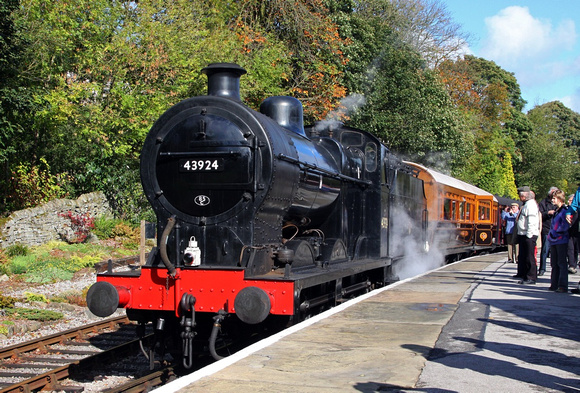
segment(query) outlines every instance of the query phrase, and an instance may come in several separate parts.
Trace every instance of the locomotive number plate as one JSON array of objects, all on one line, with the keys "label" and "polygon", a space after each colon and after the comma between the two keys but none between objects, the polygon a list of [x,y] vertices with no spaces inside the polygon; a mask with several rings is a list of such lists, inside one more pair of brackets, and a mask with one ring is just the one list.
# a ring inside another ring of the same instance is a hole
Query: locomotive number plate
[{"label": "locomotive number plate", "polygon": [[214,158],[212,159],[183,159],[179,161],[179,172],[218,172],[224,170],[224,162],[223,158]]}]

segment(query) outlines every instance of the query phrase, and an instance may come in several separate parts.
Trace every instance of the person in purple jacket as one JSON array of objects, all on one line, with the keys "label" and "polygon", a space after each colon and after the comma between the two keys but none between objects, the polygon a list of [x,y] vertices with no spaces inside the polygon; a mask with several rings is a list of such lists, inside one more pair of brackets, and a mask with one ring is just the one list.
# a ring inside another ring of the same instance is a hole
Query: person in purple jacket
[{"label": "person in purple jacket", "polygon": [[562,190],[556,190],[552,196],[552,202],[557,208],[553,217],[550,230],[548,234],[548,240],[551,246],[550,250],[551,256],[551,280],[549,289],[561,293],[568,293],[568,271],[567,252],[569,236],[569,231],[570,225],[566,218],[567,210],[565,205],[566,197]]}]

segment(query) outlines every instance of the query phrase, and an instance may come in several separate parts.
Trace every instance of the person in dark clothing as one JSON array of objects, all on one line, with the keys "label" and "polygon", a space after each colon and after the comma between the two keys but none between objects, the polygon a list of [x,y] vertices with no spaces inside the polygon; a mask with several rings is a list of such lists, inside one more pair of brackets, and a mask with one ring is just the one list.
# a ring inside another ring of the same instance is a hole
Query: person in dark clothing
[{"label": "person in dark clothing", "polygon": [[557,209],[551,224],[551,228],[548,234],[548,240],[551,245],[551,278],[549,290],[564,293],[568,293],[568,271],[567,252],[569,236],[569,231],[570,225],[566,219],[566,208],[565,204],[566,198],[563,191],[557,190],[553,195],[553,201]]},{"label": "person in dark clothing", "polygon": [[556,207],[552,202],[553,193],[559,189],[556,187],[551,187],[546,198],[541,201],[538,205],[542,220],[541,241],[540,263],[539,266],[538,275],[540,276],[544,274],[546,269],[546,261],[550,248],[549,240],[547,237],[551,227],[551,223]]},{"label": "person in dark clothing", "polygon": [[[577,271],[579,249],[578,244],[578,238],[579,234],[578,229],[578,213],[574,213],[572,216],[572,222],[570,225],[569,233],[570,235],[568,243],[567,258],[568,256],[568,272],[574,275]],[[568,197],[568,204],[569,206],[572,202],[574,196],[573,194]]]}]

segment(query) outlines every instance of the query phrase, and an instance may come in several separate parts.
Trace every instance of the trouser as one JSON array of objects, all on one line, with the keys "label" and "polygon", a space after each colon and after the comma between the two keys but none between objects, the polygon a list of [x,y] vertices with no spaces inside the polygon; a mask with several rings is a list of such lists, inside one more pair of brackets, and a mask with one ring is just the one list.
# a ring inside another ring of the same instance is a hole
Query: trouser
[{"label": "trouser", "polygon": [[539,271],[545,272],[546,268],[546,262],[550,248],[550,243],[547,236],[549,232],[543,233],[545,232],[542,232],[541,237],[541,247],[540,260]]},{"label": "trouser", "polygon": [[524,235],[518,235],[519,250],[517,275],[526,280],[537,281],[537,265],[535,255],[535,248],[537,239],[537,235],[530,238]]},{"label": "trouser", "polygon": [[554,289],[561,288],[568,289],[568,273],[567,252],[568,244],[558,244],[551,247],[551,288]]},{"label": "trouser", "polygon": [[568,243],[567,248],[567,252],[568,266],[574,268],[576,268],[578,264],[578,239],[575,237],[571,236]]},{"label": "trouser", "polygon": [[506,239],[508,250],[508,261],[511,262],[517,263],[518,253],[518,238],[517,234],[513,233],[512,234],[508,234],[506,235]]}]

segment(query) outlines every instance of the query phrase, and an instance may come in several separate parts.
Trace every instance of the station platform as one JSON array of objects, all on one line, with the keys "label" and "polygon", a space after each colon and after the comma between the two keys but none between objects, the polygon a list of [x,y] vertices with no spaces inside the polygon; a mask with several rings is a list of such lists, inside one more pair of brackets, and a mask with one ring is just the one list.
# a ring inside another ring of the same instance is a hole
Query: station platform
[{"label": "station platform", "polygon": [[[516,272],[516,264],[506,263],[507,253],[496,253],[466,259],[390,285],[345,303],[189,375],[159,388],[155,392],[293,392],[479,392],[580,392],[580,295],[548,291],[550,269],[533,285],[518,284],[512,277]],[[580,275],[570,275],[569,288],[577,288]]]}]

